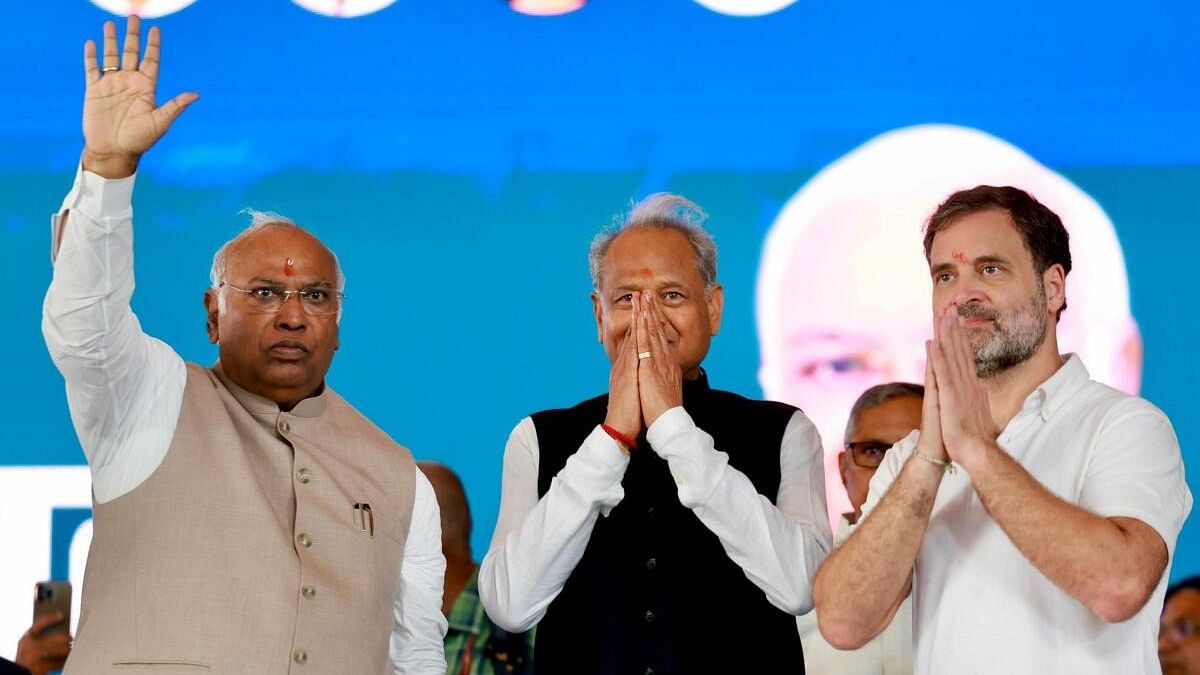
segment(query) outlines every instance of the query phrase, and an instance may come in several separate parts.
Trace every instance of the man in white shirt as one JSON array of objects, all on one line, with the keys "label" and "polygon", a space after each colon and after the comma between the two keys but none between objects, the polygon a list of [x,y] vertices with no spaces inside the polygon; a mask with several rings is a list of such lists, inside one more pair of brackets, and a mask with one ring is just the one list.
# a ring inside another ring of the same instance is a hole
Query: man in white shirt
[{"label": "man in white shirt", "polygon": [[566,409],[539,412],[519,422],[505,448],[501,513],[479,576],[480,597],[493,621],[509,631],[523,631],[538,623],[534,662],[539,672],[657,674],[769,670],[790,662],[797,673],[804,667],[793,616],[811,608],[811,577],[831,544],[825,509],[819,436],[805,415],[787,404],[755,401],[710,388],[701,364],[719,327],[723,306],[723,290],[716,280],[716,246],[701,226],[705,214],[684,198],[660,193],[637,204],[618,229],[600,234],[593,242],[590,257],[597,335],[612,363],[608,393]]},{"label": "man in white shirt", "polygon": [[[842,482],[853,510],[842,515],[835,533],[834,547],[845,541],[859,520],[871,479],[891,447],[920,426],[924,388],[920,385],[901,382],[891,382],[874,386],[862,393],[852,406],[844,435],[844,449],[837,457]],[[864,646],[854,650],[839,650],[830,645],[819,632],[816,611],[797,617],[797,624],[804,650],[806,670],[810,675],[911,675],[913,669],[911,603],[907,598],[886,629]]]},{"label": "man in white shirt", "polygon": [[54,277],[44,304],[43,331],[53,359],[66,380],[71,415],[93,475],[95,527],[84,583],[80,624],[66,673],[194,671],[257,674],[268,672],[443,673],[445,620],[440,611],[443,570],[438,513],[433,491],[409,454],[340,398],[323,381],[338,341],[343,276],[333,253],[304,229],[277,217],[264,217],[217,252],[205,298],[209,338],[219,346],[220,361],[211,368],[186,363],[168,346],[144,334],[130,308],[133,281],[131,193],[139,160],[198,95],[188,92],[156,107],[159,31],[152,28],[139,62],[139,18],[130,16],[123,52],[119,56],[115,24],[106,22],[101,63],[91,40],[85,46],[86,89],[83,120],[85,146],[76,183],[53,222]]},{"label": "man in white shirt", "polygon": [[1028,194],[1012,187],[981,186],[952,194],[929,219],[924,244],[933,283],[934,339],[927,344],[926,390],[921,428],[893,447],[873,479],[861,524],[819,571],[813,591],[822,633],[837,648],[858,648],[885,627],[910,591],[913,595],[915,673],[938,673],[1157,673],[1156,634],[1169,563],[1178,533],[1191,507],[1176,436],[1166,416],[1147,402],[1092,381],[1077,355],[1059,356],[1055,322],[1066,307],[1070,251],[1062,220]]}]

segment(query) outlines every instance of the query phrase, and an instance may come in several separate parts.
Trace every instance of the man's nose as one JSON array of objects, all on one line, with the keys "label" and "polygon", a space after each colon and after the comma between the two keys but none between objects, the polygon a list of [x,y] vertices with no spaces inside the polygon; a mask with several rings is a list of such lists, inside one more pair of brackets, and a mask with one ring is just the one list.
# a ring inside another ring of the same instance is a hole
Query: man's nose
[{"label": "man's nose", "polygon": [[960,278],[959,282],[955,285],[953,302],[961,307],[966,305],[983,303],[986,299],[981,283],[973,274],[965,274]]},{"label": "man's nose", "polygon": [[[671,322],[669,315],[668,308],[663,305],[658,298],[652,295],[648,302],[652,303],[655,309],[662,318],[662,320],[659,326],[668,341],[675,341],[679,336],[679,332]],[[655,320],[653,312],[650,316],[651,320]]]},{"label": "man's nose", "polygon": [[284,298],[276,316],[276,326],[283,330],[302,330],[307,326],[308,315],[298,294],[293,293],[288,295]]}]

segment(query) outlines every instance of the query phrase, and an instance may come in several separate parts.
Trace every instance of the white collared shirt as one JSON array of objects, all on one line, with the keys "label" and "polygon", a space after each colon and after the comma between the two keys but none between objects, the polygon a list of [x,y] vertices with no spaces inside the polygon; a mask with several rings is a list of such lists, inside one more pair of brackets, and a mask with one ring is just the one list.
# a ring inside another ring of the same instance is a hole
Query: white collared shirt
[{"label": "white collared shirt", "polygon": [[[816,428],[802,412],[795,412],[786,427],[779,450],[781,478],[775,504],[758,492],[747,476],[728,464],[728,455],[715,449],[713,438],[697,426],[681,406],[664,412],[647,431],[647,440],[654,452],[665,459],[678,487],[678,499],[719,539],[725,551],[775,607],[796,615],[812,608],[811,583],[817,568],[830,551],[831,538],[826,513],[821,443]],[[479,595],[492,621],[509,631],[524,631],[541,619],[583,555],[597,518],[610,512],[625,496],[621,482],[630,459],[598,425],[553,479],[545,495],[538,499],[539,440],[531,418],[524,418],[514,429],[505,448],[500,514],[491,544],[479,573]]]},{"label": "white collared shirt", "polygon": [[[1049,580],[1026,559],[985,510],[965,470],[944,476],[915,566],[913,591],[914,671],[920,675],[951,673],[1108,673],[1124,675],[1161,672],[1157,652],[1159,617],[1168,576],[1165,571],[1150,599],[1132,619],[1111,625]],[[1137,518],[1159,532],[1172,556],[1177,536],[1192,506],[1176,435],[1167,417],[1150,403],[1091,380],[1080,358],[1071,354],[1058,371],[1032,392],[996,442],[1050,492],[1068,502],[1100,516]],[[866,519],[912,453],[920,433],[914,431],[889,451],[873,479],[862,515]]]},{"label": "white collared shirt", "polygon": [[[54,276],[43,307],[43,333],[54,362],[65,377],[71,417],[91,469],[95,500],[103,504],[133,490],[155,471],[168,452],[179,416],[187,376],[183,359],[165,343],[144,334],[129,304],[134,289],[131,200],[135,177],[110,180],[80,169],[73,187],[53,219],[51,253],[55,261]],[[417,469],[413,512],[401,569],[390,652],[396,673],[443,675],[445,667],[443,641],[447,623],[440,610],[445,562],[441,551],[440,518],[431,484]],[[66,228],[62,214],[69,209]]]}]

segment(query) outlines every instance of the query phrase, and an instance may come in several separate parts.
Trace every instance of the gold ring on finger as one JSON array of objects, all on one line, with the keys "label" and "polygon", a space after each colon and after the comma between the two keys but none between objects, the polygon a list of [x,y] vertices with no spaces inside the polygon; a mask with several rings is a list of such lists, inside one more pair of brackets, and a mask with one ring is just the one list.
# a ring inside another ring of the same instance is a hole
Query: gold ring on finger
[{"label": "gold ring on finger", "polygon": [[638,359],[641,360],[650,358],[652,355],[650,351],[643,351],[638,353]]},{"label": "gold ring on finger", "polygon": [[105,73],[114,72],[120,70],[120,66],[108,66],[101,68],[101,73]]}]

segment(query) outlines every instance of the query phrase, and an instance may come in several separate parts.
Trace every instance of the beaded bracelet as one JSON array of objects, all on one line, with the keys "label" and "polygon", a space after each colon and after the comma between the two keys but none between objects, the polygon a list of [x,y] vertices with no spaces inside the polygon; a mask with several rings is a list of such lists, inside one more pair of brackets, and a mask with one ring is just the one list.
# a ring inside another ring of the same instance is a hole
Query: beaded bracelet
[{"label": "beaded bracelet", "polygon": [[945,473],[953,474],[956,473],[956,468],[953,462],[948,460],[943,460],[933,457],[922,452],[918,449],[914,449],[915,455],[928,462],[943,469]]}]

